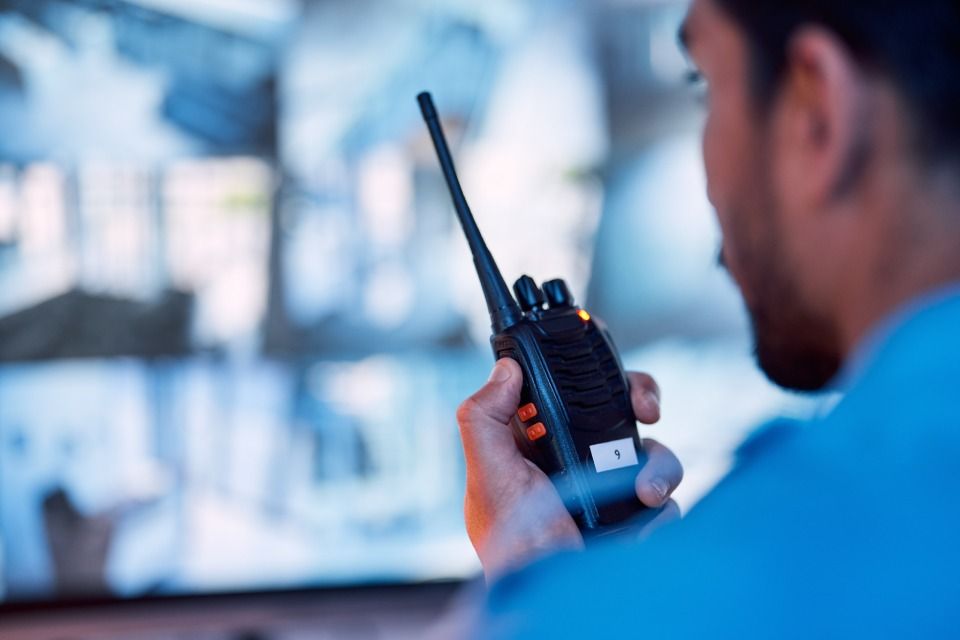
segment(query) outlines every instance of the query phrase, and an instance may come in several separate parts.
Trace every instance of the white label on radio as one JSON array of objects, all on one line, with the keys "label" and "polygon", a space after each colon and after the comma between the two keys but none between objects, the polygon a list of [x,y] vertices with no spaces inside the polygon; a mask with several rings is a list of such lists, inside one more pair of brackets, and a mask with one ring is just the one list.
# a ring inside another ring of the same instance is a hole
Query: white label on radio
[{"label": "white label on radio", "polygon": [[632,437],[609,442],[591,445],[590,450],[598,473],[639,464]]}]

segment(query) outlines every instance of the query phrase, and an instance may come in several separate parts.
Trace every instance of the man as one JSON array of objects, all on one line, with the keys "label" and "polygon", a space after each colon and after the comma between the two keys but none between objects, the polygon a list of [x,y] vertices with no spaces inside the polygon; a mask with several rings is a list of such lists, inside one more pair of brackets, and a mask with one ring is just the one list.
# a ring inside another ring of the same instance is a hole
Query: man
[{"label": "man", "polygon": [[[507,419],[516,409],[522,374],[513,362],[498,362],[489,383],[463,404],[458,414],[468,467],[466,523],[492,586],[477,637],[816,637],[850,635],[916,637],[955,635],[960,627],[960,515],[954,506],[960,483],[960,2],[950,0],[693,0],[681,38],[710,88],[703,146],[709,193],[723,232],[722,260],[740,288],[751,316],[759,364],[771,379],[784,387],[811,391],[832,384],[846,391],[843,400],[826,416],[806,424],[768,426],[742,447],[737,467],[684,520],[659,529],[647,541],[545,555],[583,545],[546,479],[511,449]],[[668,451],[650,442],[650,461],[637,478],[639,499],[659,505],[680,479],[679,466]],[[635,411],[642,421],[657,419],[657,389],[650,378],[633,375]]]}]

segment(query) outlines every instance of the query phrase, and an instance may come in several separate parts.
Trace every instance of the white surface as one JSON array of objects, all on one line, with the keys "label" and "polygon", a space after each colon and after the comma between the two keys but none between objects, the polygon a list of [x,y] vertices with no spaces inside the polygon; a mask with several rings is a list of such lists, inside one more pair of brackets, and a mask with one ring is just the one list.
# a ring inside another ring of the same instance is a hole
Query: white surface
[{"label": "white surface", "polygon": [[616,469],[637,465],[639,460],[631,438],[622,439],[599,444],[591,445],[590,450],[597,472],[600,473]]}]

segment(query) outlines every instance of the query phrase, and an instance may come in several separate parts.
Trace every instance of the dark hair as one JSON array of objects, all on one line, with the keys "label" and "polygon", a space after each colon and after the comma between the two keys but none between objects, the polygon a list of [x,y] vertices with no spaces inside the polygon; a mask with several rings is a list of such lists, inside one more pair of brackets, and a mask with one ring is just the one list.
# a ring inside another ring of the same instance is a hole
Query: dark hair
[{"label": "dark hair", "polygon": [[819,25],[837,35],[860,64],[888,77],[899,90],[913,114],[917,148],[922,158],[931,161],[960,162],[960,0],[714,0],[743,29],[751,49],[754,92],[761,108],[766,107],[776,93],[787,64],[787,47],[796,30],[805,25]]}]

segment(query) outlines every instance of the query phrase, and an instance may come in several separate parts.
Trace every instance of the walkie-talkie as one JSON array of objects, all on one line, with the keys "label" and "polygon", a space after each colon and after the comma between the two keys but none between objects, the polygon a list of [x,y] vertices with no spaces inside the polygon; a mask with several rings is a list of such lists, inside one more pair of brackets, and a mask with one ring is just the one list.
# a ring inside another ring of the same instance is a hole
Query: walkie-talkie
[{"label": "walkie-talkie", "polygon": [[514,435],[521,452],[551,478],[583,534],[600,534],[620,530],[645,509],[634,494],[634,479],[644,457],[630,398],[629,385],[616,350],[606,329],[586,311],[577,307],[563,279],[545,282],[540,289],[531,277],[524,275],[514,284],[515,300],[511,295],[467,205],[430,93],[420,93],[418,102],[432,138],[457,213],[473,257],[492,322],[491,342],[496,359],[510,357],[520,364],[524,380],[519,408],[514,418]]}]

